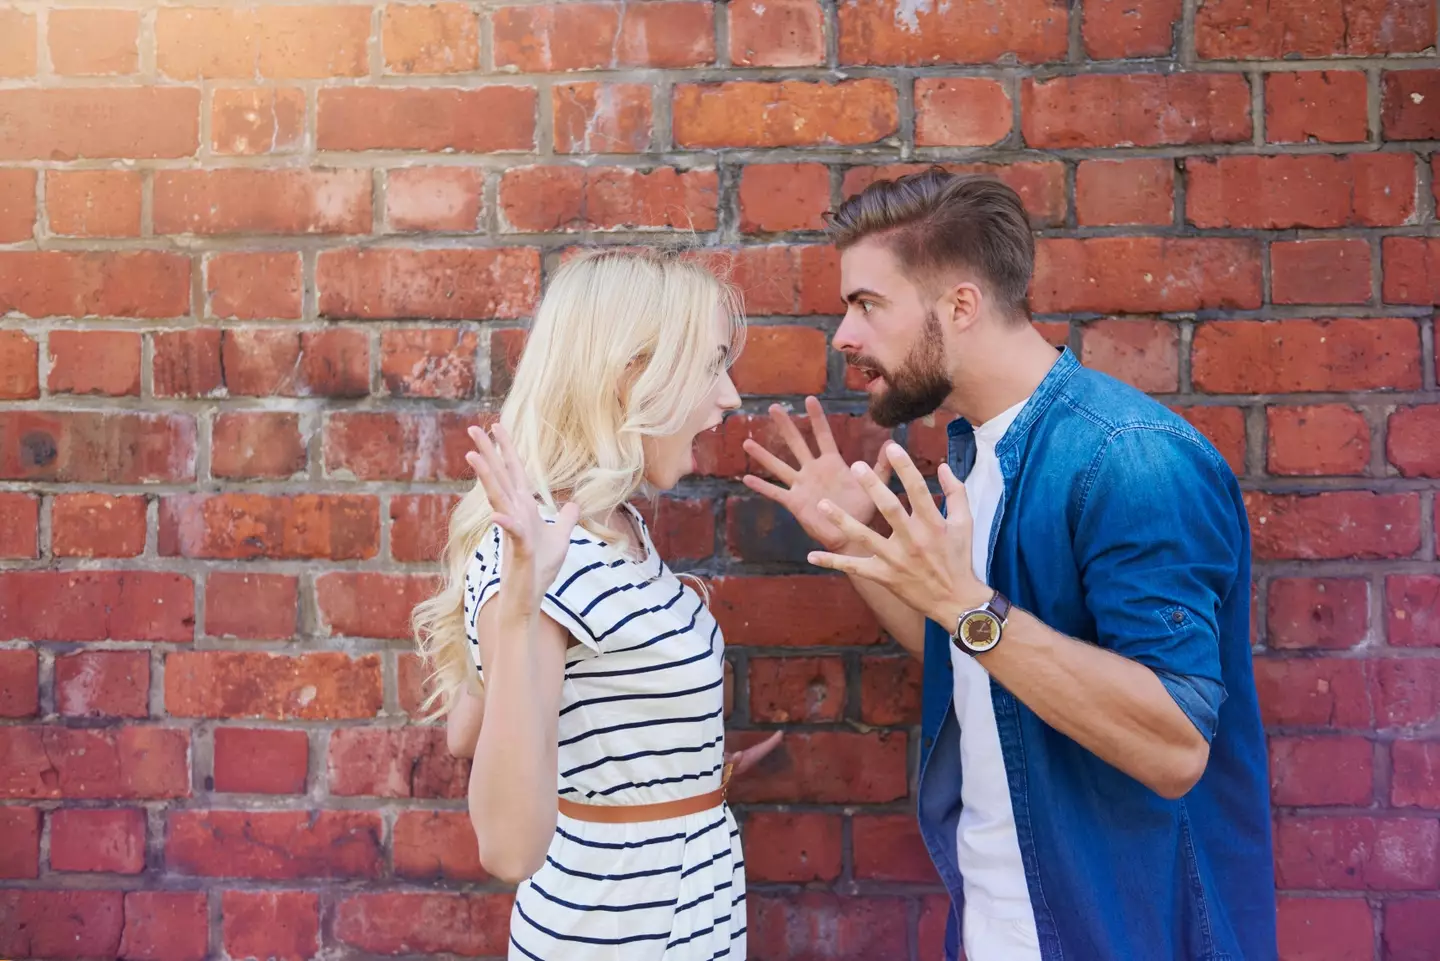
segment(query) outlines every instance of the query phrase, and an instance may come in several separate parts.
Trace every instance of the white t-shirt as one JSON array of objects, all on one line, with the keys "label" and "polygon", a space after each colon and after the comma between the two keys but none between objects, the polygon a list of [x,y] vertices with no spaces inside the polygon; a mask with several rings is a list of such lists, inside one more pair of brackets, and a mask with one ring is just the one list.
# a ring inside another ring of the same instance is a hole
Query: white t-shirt
[{"label": "white t-shirt", "polygon": [[[964,885],[963,941],[967,958],[1013,961],[1040,961],[1038,938],[1015,827],[1012,805],[991,697],[990,677],[976,659],[951,646],[954,710],[960,726],[963,806],[957,832],[958,861]],[[1024,407],[1024,400],[975,429],[977,456],[965,483],[974,529],[972,560],[976,576],[988,584],[989,544],[1003,490],[1003,479],[994,448]]]}]

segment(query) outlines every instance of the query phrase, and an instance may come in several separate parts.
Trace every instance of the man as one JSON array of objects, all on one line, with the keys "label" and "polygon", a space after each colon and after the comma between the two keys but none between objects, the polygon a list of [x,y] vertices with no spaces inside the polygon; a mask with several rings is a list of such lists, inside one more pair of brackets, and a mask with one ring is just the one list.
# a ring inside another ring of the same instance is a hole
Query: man
[{"label": "man", "polygon": [[[1031,326],[1026,298],[1034,261],[1034,242],[1018,195],[999,182],[935,170],[872,185],[831,217],[847,310],[833,343],[865,377],[872,418],[890,427],[943,410],[960,415],[949,427],[949,455],[939,477],[947,508],[943,516],[914,465],[897,444],[887,444],[875,469],[843,463],[815,398],[806,399],[818,453],[779,407],[771,409],[796,465],[749,441],[745,447],[780,483],[749,476],[746,485],[786,506],[821,547],[811,562],[846,573],[892,637],[925,662],[919,816],[922,836],[954,903],[947,936],[947,958],[964,948],[970,961],[1133,959],[1271,959],[1277,954],[1265,751],[1249,651],[1249,532],[1238,483],[1216,451],[1182,419],[1144,395],[1051,348]],[[892,467],[906,488],[908,510],[885,484]],[[884,538],[870,527],[878,511],[893,532]]]}]

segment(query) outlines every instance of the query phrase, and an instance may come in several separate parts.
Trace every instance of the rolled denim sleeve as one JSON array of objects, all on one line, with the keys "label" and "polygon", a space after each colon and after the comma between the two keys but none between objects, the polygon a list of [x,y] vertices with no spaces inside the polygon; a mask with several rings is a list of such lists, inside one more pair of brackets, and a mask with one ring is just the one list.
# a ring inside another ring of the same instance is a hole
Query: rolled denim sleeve
[{"label": "rolled denim sleeve", "polygon": [[1218,630],[1219,610],[1232,591],[1249,589],[1237,583],[1245,537],[1241,503],[1234,479],[1204,443],[1173,428],[1148,426],[1121,430],[1106,443],[1092,464],[1076,523],[1075,551],[1097,644],[1151,668],[1175,701],[1207,741],[1213,738],[1225,692],[1221,671]]}]

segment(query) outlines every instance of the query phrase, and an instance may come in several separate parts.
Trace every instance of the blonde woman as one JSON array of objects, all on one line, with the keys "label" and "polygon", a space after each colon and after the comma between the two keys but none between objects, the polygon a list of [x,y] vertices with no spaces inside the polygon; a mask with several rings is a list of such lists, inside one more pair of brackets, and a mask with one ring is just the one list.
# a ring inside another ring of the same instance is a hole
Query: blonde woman
[{"label": "blonde woman", "polygon": [[701,595],[667,568],[630,500],[639,491],[668,489],[694,469],[693,441],[740,404],[728,372],[744,327],[735,294],[702,267],[669,254],[616,252],[583,256],[561,267],[543,298],[493,436],[471,429],[477,449],[467,457],[481,482],[460,502],[450,522],[445,587],[416,611],[417,639],[436,671],[436,701],[453,707],[448,734],[458,754],[474,738],[468,802],[482,863],[495,876],[520,884],[511,920],[509,958],[549,961],[715,961],[746,958],[744,871],[738,829],[724,799],[729,774],[757,762],[779,736],[739,757],[724,754],[723,639]]}]

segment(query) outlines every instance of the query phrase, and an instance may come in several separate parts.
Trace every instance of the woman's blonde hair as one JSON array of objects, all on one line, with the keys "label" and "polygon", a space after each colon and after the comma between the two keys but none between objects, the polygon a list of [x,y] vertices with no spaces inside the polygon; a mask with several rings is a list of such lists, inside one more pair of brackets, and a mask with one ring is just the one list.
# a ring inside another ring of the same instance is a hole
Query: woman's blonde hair
[{"label": "woman's blonde hair", "polygon": [[[744,321],[737,290],[678,251],[628,250],[582,254],[559,267],[542,298],[500,416],[540,501],[554,510],[557,493],[580,507],[580,526],[617,541],[625,535],[603,526],[614,510],[642,490],[645,468],[642,438],[678,433],[715,385],[717,361],[737,354]],[[453,510],[442,560],[444,578],[439,592],[414,608],[412,626],[419,651],[432,672],[422,711],[428,719],[443,715],[456,694],[476,676],[465,628],[465,573],[491,523],[492,507],[478,482]],[[716,321],[717,308],[727,321],[723,336]]]}]

